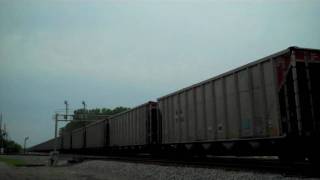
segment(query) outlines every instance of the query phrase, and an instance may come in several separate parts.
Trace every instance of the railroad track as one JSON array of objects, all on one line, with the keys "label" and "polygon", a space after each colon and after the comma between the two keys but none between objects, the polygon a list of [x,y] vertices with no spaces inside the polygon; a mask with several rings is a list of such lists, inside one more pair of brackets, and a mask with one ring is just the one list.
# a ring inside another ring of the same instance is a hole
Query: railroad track
[{"label": "railroad track", "polygon": [[245,171],[265,173],[270,173],[281,174],[285,176],[293,177],[320,177],[320,169],[310,163],[306,162],[284,163],[276,159],[247,158],[239,157],[221,157],[199,158],[186,159],[170,158],[155,158],[147,155],[133,156],[101,156],[79,155],[67,155],[63,154],[64,158],[68,157],[73,159],[75,163],[76,162],[80,162],[84,160],[108,160],[125,162],[134,163],[139,163],[157,165],[166,166],[183,167],[206,168],[215,168],[227,170],[240,171]]},{"label": "railroad track", "polygon": [[[171,158],[165,157],[153,157],[149,155],[145,154],[136,155],[98,156],[94,155],[72,154],[60,154],[60,159],[67,160],[71,163],[75,163],[80,162],[87,160],[101,160],[125,162],[134,163],[139,163],[157,165],[165,166],[182,167],[205,168],[212,168],[228,170],[233,171],[243,171],[265,173],[269,173],[280,174],[285,176],[294,177],[320,177],[320,168],[308,162],[304,162],[286,163],[281,162],[277,159],[260,158],[244,157],[239,157],[217,156],[205,158],[195,158],[185,159],[170,157]],[[49,156],[45,152],[40,154],[27,154],[27,156]]]}]

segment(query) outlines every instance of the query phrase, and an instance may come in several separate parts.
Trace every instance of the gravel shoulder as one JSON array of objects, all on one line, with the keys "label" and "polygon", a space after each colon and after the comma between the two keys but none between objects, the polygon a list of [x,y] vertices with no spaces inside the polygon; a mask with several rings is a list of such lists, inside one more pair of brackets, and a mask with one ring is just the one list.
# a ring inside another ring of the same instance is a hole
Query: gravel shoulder
[{"label": "gravel shoulder", "polygon": [[[10,166],[0,161],[0,179],[3,180],[67,180],[133,180],[150,180],[181,179],[191,180],[195,179],[199,180],[212,179],[235,179],[248,180],[246,179],[255,180],[269,180],[274,179],[297,180],[302,178],[292,177],[287,177],[277,174],[267,174],[250,172],[234,171],[228,171],[220,169],[209,169],[201,168],[179,167],[165,166],[146,164],[111,161],[92,160],[94,161],[87,161],[73,165],[65,165],[54,167],[43,166],[37,167],[18,167]],[[12,158],[23,158],[27,162],[31,162],[35,163],[46,162],[48,157],[36,157],[30,156],[26,157],[12,156]]]}]

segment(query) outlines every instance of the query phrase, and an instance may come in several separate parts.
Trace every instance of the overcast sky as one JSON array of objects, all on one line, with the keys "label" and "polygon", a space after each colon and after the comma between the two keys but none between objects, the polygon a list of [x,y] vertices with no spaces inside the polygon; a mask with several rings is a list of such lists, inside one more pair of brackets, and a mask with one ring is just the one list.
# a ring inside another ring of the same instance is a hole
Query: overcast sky
[{"label": "overcast sky", "polygon": [[179,1],[131,1],[42,0],[36,1],[0,0],[0,109],[8,128],[10,138],[22,144],[25,136],[30,136],[29,145],[33,145],[53,137],[54,129],[52,117],[54,111],[64,107],[63,100],[68,100],[72,109],[81,107],[81,101],[85,100],[90,108],[125,106],[132,107],[209,78],[291,46],[297,46],[320,49],[320,1],[300,1],[296,0],[276,1]]}]

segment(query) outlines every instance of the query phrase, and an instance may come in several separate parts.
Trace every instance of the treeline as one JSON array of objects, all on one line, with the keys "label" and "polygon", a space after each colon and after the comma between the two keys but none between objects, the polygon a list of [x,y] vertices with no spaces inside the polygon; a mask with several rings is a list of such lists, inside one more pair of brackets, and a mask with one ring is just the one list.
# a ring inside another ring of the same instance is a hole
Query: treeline
[{"label": "treeline", "polygon": [[[108,117],[128,110],[131,108],[119,106],[113,109],[106,108],[84,109],[78,109],[74,111],[74,119],[68,123],[67,123],[65,127],[61,128],[60,129],[60,134],[64,132],[71,132],[71,131],[84,126],[95,121],[100,120],[106,119]],[[79,121],[81,120],[86,120],[84,121]]]},{"label": "treeline", "polygon": [[4,153],[18,153],[22,152],[22,146],[11,140],[3,140]]},{"label": "treeline", "polygon": [[[1,152],[6,153],[17,153],[22,152],[22,146],[13,141],[8,139],[8,132],[6,131],[5,124],[3,126],[2,121],[2,114],[0,114],[0,154]],[[5,127],[3,128],[1,127]]]}]

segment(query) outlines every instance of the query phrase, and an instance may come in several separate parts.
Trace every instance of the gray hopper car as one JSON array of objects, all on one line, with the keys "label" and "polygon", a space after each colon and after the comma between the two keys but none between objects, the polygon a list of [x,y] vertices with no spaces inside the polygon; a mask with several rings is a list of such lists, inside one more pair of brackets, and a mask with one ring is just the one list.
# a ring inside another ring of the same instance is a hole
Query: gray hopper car
[{"label": "gray hopper car", "polygon": [[109,142],[109,134],[108,120],[99,120],[99,121],[92,123],[86,126],[86,148],[91,149],[100,149],[106,147]]},{"label": "gray hopper car", "polygon": [[122,113],[113,116],[109,119],[110,139],[110,147],[117,147],[136,146],[140,147],[155,143],[158,139],[157,140],[157,135],[155,129],[157,129],[156,115],[156,111],[157,105],[155,102],[149,102],[144,104]]},{"label": "gray hopper car", "polygon": [[[238,153],[242,150],[249,153],[266,151],[280,155],[288,154],[288,148],[304,145],[309,148],[315,149],[316,143],[313,138],[319,136],[320,106],[320,86],[318,80],[320,76],[320,50],[292,47],[244,66],[162,97],[158,99],[160,113],[162,124],[162,144],[171,145],[167,147],[195,148],[201,150],[206,150],[218,153]],[[304,150],[295,148],[298,154],[308,154]],[[272,144],[278,144],[277,148]]]},{"label": "gray hopper car", "polygon": [[65,132],[67,133],[63,133],[62,138],[63,139],[62,142],[62,149],[65,150],[70,150],[72,148],[71,145],[72,144],[71,133]]},{"label": "gray hopper car", "polygon": [[76,150],[77,149],[81,149],[85,148],[85,128],[79,128],[77,129],[72,131],[71,135],[72,143],[71,142],[72,146],[72,149]]},{"label": "gray hopper car", "polygon": [[[33,151],[42,152],[47,152],[52,151],[53,147],[54,147],[55,139],[51,139],[49,140],[44,142],[32,147],[27,150],[31,152]],[[63,140],[59,137],[57,140],[57,149],[60,149],[61,147],[61,140]]]}]

